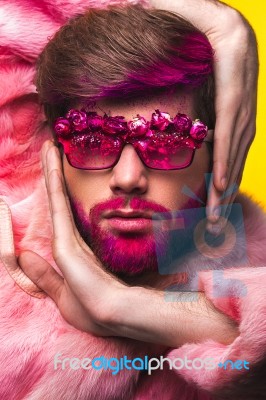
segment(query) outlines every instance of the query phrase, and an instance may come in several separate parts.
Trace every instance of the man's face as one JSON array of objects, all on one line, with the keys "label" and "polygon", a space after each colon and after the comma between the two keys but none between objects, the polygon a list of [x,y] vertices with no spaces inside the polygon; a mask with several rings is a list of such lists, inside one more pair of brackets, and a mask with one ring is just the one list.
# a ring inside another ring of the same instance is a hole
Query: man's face
[{"label": "man's face", "polygon": [[[182,188],[186,185],[201,198],[206,197],[205,188],[204,173],[208,172],[210,167],[210,153],[205,142],[201,148],[197,150],[192,164],[187,169],[167,171],[150,169],[144,165],[131,144],[125,145],[118,163],[112,168],[94,171],[77,169],[70,166],[64,154],[63,163],[65,179],[74,217],[79,231],[84,240],[92,249],[105,267],[116,273],[121,273],[133,275],[156,270],[157,266],[154,235],[153,228],[157,232],[156,237],[158,248],[162,251],[167,251],[167,233],[160,229],[160,221],[152,222],[151,215],[155,212],[165,212],[195,207],[199,205],[182,193]],[[194,112],[193,99],[192,94],[178,93],[167,93],[130,101],[114,100],[99,101],[93,109],[102,115],[123,116],[128,121],[139,114],[149,121],[155,108],[174,116],[179,112],[189,115],[193,119],[197,118]]]}]

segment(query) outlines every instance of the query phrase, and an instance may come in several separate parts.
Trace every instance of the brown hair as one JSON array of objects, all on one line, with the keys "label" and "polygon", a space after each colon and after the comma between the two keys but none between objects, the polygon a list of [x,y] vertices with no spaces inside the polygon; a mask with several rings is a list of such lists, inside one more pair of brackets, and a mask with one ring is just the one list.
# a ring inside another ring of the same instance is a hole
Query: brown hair
[{"label": "brown hair", "polygon": [[62,116],[77,102],[93,100],[103,97],[127,97],[176,86],[186,86],[195,87],[197,114],[210,128],[214,123],[214,109],[213,105],[214,91],[212,67],[213,59],[213,51],[205,35],[200,32],[191,24],[176,14],[165,11],[153,9],[145,9],[139,5],[122,7],[111,7],[106,10],[90,10],[84,14],[73,18],[57,32],[44,49],[39,58],[37,65],[36,85],[50,127],[56,117]]}]

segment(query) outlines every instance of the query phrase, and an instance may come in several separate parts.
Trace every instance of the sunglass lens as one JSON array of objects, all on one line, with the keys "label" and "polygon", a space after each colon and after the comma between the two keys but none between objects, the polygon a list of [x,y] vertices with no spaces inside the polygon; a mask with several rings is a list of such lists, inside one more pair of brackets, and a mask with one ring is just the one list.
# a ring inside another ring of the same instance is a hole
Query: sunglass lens
[{"label": "sunglass lens", "polygon": [[150,168],[164,170],[169,170],[182,169],[187,167],[192,163],[194,153],[194,149],[184,146],[159,146],[153,143],[146,141],[141,143],[138,147],[138,152],[145,165]]},{"label": "sunglass lens", "polygon": [[70,141],[62,142],[67,159],[71,166],[81,169],[87,170],[100,169],[104,169],[112,167],[118,159],[121,153],[122,147],[122,143],[119,139],[99,133],[100,134],[93,134],[89,135],[77,136]]}]

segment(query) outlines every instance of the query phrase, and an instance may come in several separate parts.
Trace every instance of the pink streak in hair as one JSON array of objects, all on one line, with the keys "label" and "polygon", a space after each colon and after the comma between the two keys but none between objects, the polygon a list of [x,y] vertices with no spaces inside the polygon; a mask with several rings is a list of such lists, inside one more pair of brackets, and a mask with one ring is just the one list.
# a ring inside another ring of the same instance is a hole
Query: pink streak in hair
[{"label": "pink streak in hair", "polygon": [[201,33],[192,33],[185,36],[182,46],[176,48],[172,48],[171,55],[166,60],[156,61],[156,63],[152,63],[147,67],[142,68],[129,74],[124,81],[114,86],[108,86],[103,89],[99,97],[112,96],[116,96],[120,97],[124,94],[137,94],[147,90],[162,87],[168,88],[174,85],[188,85],[192,87],[197,87],[203,84],[206,79],[213,71],[213,50],[208,40]]}]

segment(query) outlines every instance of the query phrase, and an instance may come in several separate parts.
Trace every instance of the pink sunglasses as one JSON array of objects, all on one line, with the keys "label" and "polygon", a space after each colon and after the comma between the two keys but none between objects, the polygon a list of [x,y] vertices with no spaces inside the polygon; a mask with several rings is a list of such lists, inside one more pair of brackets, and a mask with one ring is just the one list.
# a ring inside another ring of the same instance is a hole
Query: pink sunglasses
[{"label": "pink sunglasses", "polygon": [[176,170],[185,168],[191,165],[195,154],[195,150],[201,147],[203,141],[211,142],[213,132],[198,119],[192,121],[187,115],[178,113],[173,119],[168,113],[155,110],[150,121],[146,120],[138,114],[132,121],[127,122],[124,117],[120,116],[111,117],[106,115],[101,116],[94,112],[87,112],[83,109],[79,110],[71,109],[65,116],[57,118],[54,125],[54,129],[58,142],[62,145],[68,161],[72,167],[85,170],[98,170],[111,168],[116,165],[126,144],[131,144],[146,167],[161,170]]}]

